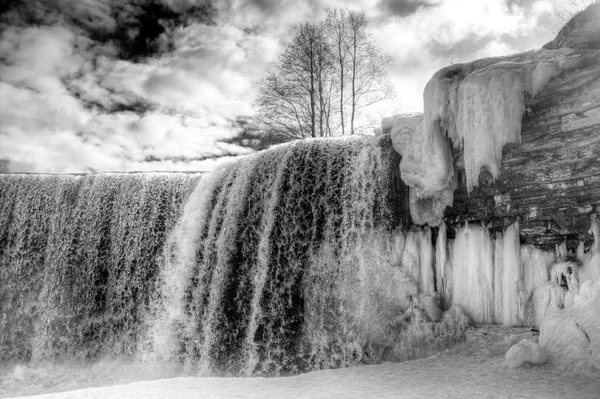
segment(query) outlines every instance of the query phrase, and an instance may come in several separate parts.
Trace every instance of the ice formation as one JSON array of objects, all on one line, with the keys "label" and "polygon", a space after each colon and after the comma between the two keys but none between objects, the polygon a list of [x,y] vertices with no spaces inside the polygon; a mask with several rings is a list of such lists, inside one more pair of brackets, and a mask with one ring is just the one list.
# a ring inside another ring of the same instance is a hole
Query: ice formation
[{"label": "ice formation", "polygon": [[414,223],[435,226],[440,224],[446,207],[452,205],[453,193],[456,187],[451,150],[447,140],[444,136],[431,130],[427,137],[423,137],[423,124],[426,123],[421,115],[412,115],[405,117],[401,116],[395,118],[392,130],[392,136],[394,147],[402,156],[400,167],[402,179],[410,188],[410,204],[411,216]]},{"label": "ice formation", "polygon": [[[436,226],[440,224],[446,206],[452,205],[456,180],[450,143],[464,148],[466,183],[469,192],[478,185],[480,171],[484,166],[495,180],[499,175],[503,147],[508,143],[520,143],[522,115],[525,111],[525,93],[533,97],[554,77],[578,64],[581,55],[570,49],[548,50],[544,49],[505,57],[480,59],[471,63],[451,65],[436,72],[424,89],[424,113],[422,117],[411,115],[398,115],[393,118],[391,133],[395,148],[403,157],[400,167],[403,180],[410,186],[411,214],[415,223]],[[385,121],[386,128],[391,122],[387,117]]]},{"label": "ice formation", "polygon": [[544,364],[547,360],[547,355],[542,347],[536,342],[530,338],[526,338],[510,348],[505,357],[507,366],[510,368],[517,368],[525,363],[536,364]]},{"label": "ice formation", "polygon": [[563,367],[587,373],[594,371],[600,371],[600,279],[594,281],[588,280],[583,283],[578,291],[574,296],[574,301],[572,305],[559,309],[554,308],[547,312],[540,328],[540,345],[548,352],[553,363]]},{"label": "ice formation", "polygon": [[494,319],[494,307],[493,284],[494,277],[493,264],[493,241],[487,229],[480,225],[466,225],[458,231],[454,243],[453,262],[453,296],[452,303],[462,305],[475,322],[482,323],[492,323]]}]

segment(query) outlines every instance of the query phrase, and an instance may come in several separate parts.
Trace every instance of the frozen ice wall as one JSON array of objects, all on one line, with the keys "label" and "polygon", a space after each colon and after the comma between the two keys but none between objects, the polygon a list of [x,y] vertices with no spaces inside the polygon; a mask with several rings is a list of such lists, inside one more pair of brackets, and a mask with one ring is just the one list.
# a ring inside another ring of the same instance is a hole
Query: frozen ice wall
[{"label": "frozen ice wall", "polygon": [[564,71],[578,65],[580,54],[571,49],[547,50],[543,49],[506,57],[488,58],[465,64],[456,64],[442,69],[435,73],[424,89],[424,113],[422,117],[397,115],[393,120],[391,133],[396,150],[403,156],[401,165],[402,177],[406,184],[410,186],[411,214],[416,224],[440,225],[446,206],[451,206],[456,185],[454,166],[450,144],[464,147],[465,168],[468,192],[478,185],[480,170],[485,167],[495,179],[499,175],[503,147],[508,143],[520,143],[522,115],[525,111],[525,95],[535,96],[551,79]]},{"label": "frozen ice wall", "polygon": [[[581,271],[593,268],[577,262],[563,262],[554,252],[547,252],[528,245],[519,245],[519,223],[515,223],[502,232],[491,233],[486,226],[479,224],[466,224],[457,231],[455,239],[447,242],[444,250],[445,227],[440,230],[436,250],[436,278],[443,283],[438,289],[447,305],[454,304],[462,306],[470,317],[477,323],[498,323],[509,326],[540,326],[549,306],[564,303],[568,288],[576,286],[589,277],[582,279]],[[448,247],[452,248],[449,262]]]}]

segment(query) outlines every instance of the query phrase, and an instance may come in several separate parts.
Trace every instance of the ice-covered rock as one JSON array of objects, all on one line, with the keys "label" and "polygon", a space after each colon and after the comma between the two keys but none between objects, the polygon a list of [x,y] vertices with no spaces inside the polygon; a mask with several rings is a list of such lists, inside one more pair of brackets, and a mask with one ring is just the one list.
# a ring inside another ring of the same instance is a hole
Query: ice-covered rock
[{"label": "ice-covered rock", "polygon": [[495,179],[499,176],[503,148],[505,144],[520,142],[522,116],[525,111],[524,101],[526,92],[534,96],[553,78],[565,70],[575,67],[579,63],[580,55],[571,49],[532,51],[505,57],[487,58],[464,64],[455,64],[440,70],[435,74],[427,85],[424,92],[424,121],[422,135],[424,141],[428,141],[430,136],[435,136],[437,129],[451,139],[455,146],[464,146],[465,168],[468,192],[478,185],[479,172],[484,165]]},{"label": "ice-covered rock", "polygon": [[550,312],[558,311],[564,308],[566,290],[558,284],[553,282],[547,282],[535,289],[533,297],[533,304],[531,320],[533,325],[537,327],[541,327],[546,315]]},{"label": "ice-covered rock", "polygon": [[600,279],[593,282],[588,280],[584,282],[574,298],[574,304],[572,308],[548,311],[545,316],[541,325],[539,343],[548,353],[554,363],[564,368],[577,370],[585,372],[600,372]]},{"label": "ice-covered rock", "polygon": [[600,279],[593,281],[589,280],[584,282],[579,289],[579,295],[575,295],[573,309],[573,317],[575,321],[585,332],[589,340],[589,348],[591,352],[592,361],[595,367],[600,371]]},{"label": "ice-covered rock", "polygon": [[457,147],[464,147],[464,163],[467,189],[470,193],[479,183],[480,171],[484,168],[488,170],[494,180],[500,175],[502,151],[506,144],[521,142],[522,116],[526,110],[525,101],[526,94],[533,98],[556,76],[579,65],[583,55],[581,51],[568,48],[557,48],[532,51],[501,57],[486,58],[463,64],[454,64],[437,71],[424,88],[424,115],[398,115],[382,120],[382,133],[390,127],[395,149],[403,156],[400,168],[403,180],[410,188],[411,215],[416,224],[439,225],[446,207],[452,205],[454,191],[457,185],[454,168],[454,161],[450,143]]},{"label": "ice-covered rock", "polygon": [[600,278],[600,216],[597,214],[591,214],[591,226],[589,232],[594,236],[594,242],[588,253],[585,253],[582,241],[578,249],[578,259],[582,262],[582,266],[579,272],[579,281],[582,283],[587,280],[594,281]]},{"label": "ice-covered rock", "polygon": [[440,320],[442,313],[442,300],[441,295],[438,294],[434,295],[424,295],[420,298],[421,306],[431,321],[436,322]]},{"label": "ice-covered rock", "polygon": [[517,368],[526,363],[533,364],[542,364],[546,362],[548,358],[546,353],[541,346],[530,338],[525,338],[518,343],[512,346],[508,351],[505,357],[506,361],[506,365],[510,368]]},{"label": "ice-covered rock", "polygon": [[[453,197],[453,192],[456,187],[454,173],[452,153],[447,139],[439,130],[426,132],[423,127],[423,114],[408,114],[406,115],[398,115],[393,118],[393,125],[391,132],[394,149],[403,156],[400,165],[402,179],[410,188],[410,204],[411,216],[414,223],[435,226],[440,224],[446,207],[452,205]],[[384,119],[384,128],[389,119]]]}]

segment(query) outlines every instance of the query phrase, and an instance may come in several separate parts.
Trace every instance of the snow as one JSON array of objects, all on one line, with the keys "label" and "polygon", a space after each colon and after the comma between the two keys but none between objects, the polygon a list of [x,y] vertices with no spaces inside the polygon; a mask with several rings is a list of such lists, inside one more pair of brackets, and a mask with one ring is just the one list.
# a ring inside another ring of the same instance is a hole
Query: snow
[{"label": "snow", "polygon": [[[526,328],[513,328],[484,325],[468,329],[466,342],[428,358],[398,363],[385,363],[381,365],[318,371],[291,377],[269,378],[200,378],[196,377],[164,375],[165,379],[158,375],[139,375],[138,380],[132,381],[130,376],[124,378],[119,373],[126,369],[125,364],[118,366],[112,362],[113,375],[97,374],[98,368],[72,368],[67,371],[79,376],[79,386],[56,384],[59,368],[25,370],[25,374],[20,381],[16,381],[16,368],[0,377],[2,391],[6,396],[54,391],[69,391],[42,394],[28,397],[41,399],[92,398],[270,398],[362,398],[367,397],[390,398],[456,398],[477,397],[500,398],[526,397],[531,398],[597,398],[600,386],[597,376],[588,376],[568,371],[559,371],[547,364],[531,366],[526,365],[516,370],[509,368],[505,361],[505,354],[511,346],[525,339],[535,340],[537,334]],[[37,381],[31,381],[32,375],[36,372]],[[135,363],[128,368],[137,368]]]}]

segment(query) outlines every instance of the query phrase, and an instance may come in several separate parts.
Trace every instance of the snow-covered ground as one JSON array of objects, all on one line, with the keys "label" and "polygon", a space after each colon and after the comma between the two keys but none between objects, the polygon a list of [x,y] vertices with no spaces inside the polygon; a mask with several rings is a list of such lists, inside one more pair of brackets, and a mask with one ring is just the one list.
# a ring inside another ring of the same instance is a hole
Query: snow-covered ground
[{"label": "snow-covered ground", "polygon": [[467,341],[441,353],[428,358],[400,363],[386,363],[382,365],[318,371],[292,377],[274,378],[213,378],[179,377],[167,367],[145,364],[126,364],[117,361],[100,363],[86,368],[72,366],[16,367],[2,370],[0,381],[0,396],[9,396],[46,393],[35,398],[278,398],[361,398],[365,397],[424,398],[600,398],[600,374],[591,370],[560,370],[553,365],[527,366],[512,370],[505,366],[505,353],[511,345],[527,337],[534,337],[535,333],[526,328],[511,328],[486,325],[468,330]]}]

